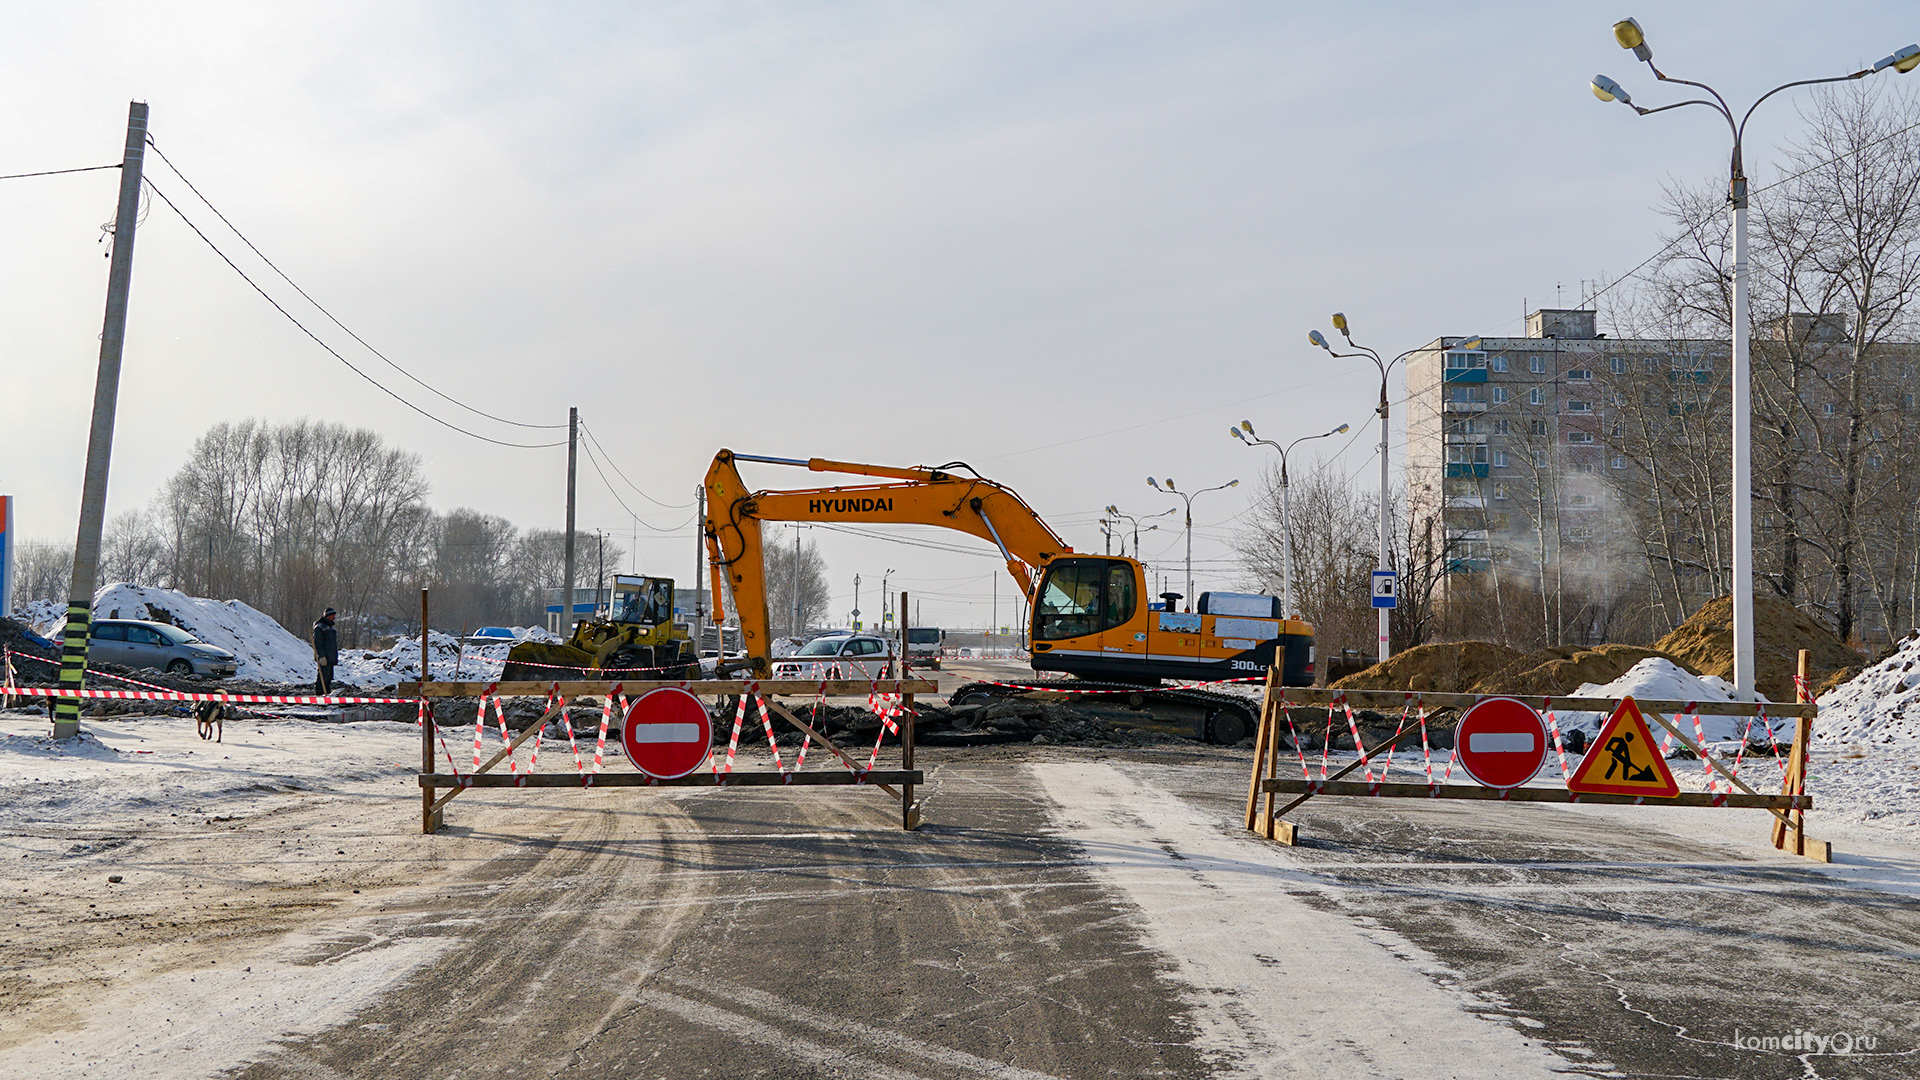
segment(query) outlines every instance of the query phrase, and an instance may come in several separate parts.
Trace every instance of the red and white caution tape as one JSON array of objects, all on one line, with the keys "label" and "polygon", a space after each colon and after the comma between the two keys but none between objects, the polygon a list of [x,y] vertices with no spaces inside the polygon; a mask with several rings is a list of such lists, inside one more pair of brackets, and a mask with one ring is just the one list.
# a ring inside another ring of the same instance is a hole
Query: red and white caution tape
[{"label": "red and white caution tape", "polygon": [[342,696],[238,694],[220,693],[191,693],[172,691],[131,691],[70,689],[55,687],[16,687],[9,692],[16,696],[34,697],[169,701],[208,701],[249,704],[254,703],[327,705],[356,704],[414,704],[418,698]]}]

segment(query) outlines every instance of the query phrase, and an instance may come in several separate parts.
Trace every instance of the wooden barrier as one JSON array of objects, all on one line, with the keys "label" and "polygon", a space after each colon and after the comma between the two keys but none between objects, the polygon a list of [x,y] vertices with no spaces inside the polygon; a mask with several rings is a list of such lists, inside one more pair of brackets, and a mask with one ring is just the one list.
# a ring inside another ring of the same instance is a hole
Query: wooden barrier
[{"label": "wooden barrier", "polygon": [[[1489,788],[1476,785],[1438,783],[1341,782],[1343,778],[1397,742],[1421,730],[1406,727],[1372,747],[1355,746],[1361,757],[1324,780],[1278,778],[1282,738],[1278,730],[1281,710],[1291,706],[1378,705],[1404,707],[1417,701],[1421,707],[1466,709],[1491,697],[1511,697],[1539,710],[1612,713],[1621,699],[1298,688],[1281,687],[1276,670],[1270,671],[1261,710],[1246,809],[1246,828],[1288,845],[1298,842],[1298,827],[1284,816],[1314,796],[1485,800],[1492,801],[1738,807],[1765,809],[1774,819],[1773,846],[1825,862],[1832,862],[1831,845],[1805,836],[1803,815],[1813,804],[1804,787],[1808,745],[1817,708],[1807,691],[1808,652],[1801,650],[1798,700],[1793,703],[1697,702],[1635,699],[1644,717],[1661,727],[1737,791],[1682,793],[1673,799],[1571,792],[1562,787]],[[1666,713],[1745,717],[1795,718],[1796,726],[1781,795],[1762,795],[1666,718]],[[1295,798],[1276,810],[1276,798],[1284,793]]]},{"label": "wooden barrier", "polygon": [[[913,830],[921,824],[921,807],[914,797],[914,786],[924,783],[924,774],[914,767],[914,696],[938,692],[936,684],[922,679],[888,679],[878,680],[700,680],[602,681],[576,680],[494,682],[480,681],[421,681],[400,683],[395,694],[424,700],[421,719],[421,768],[417,779],[422,792],[422,832],[434,833],[443,825],[445,805],[469,788],[561,788],[831,786],[869,786],[879,788],[901,802],[902,829]],[[500,775],[491,771],[557,717],[566,722],[562,713],[568,699],[622,697],[635,699],[657,688],[681,688],[697,696],[723,697],[786,695],[810,697],[899,694],[903,711],[900,719],[901,767],[894,770],[866,769],[826,736],[777,701],[765,701],[769,713],[793,725],[808,740],[835,756],[846,770],[811,773],[766,771],[695,774],[667,781],[639,771]],[[440,727],[431,704],[434,699],[484,697],[548,697],[549,705],[538,719],[472,773],[437,773],[434,751]],[[423,675],[428,669],[428,592],[422,589],[421,663]]]}]

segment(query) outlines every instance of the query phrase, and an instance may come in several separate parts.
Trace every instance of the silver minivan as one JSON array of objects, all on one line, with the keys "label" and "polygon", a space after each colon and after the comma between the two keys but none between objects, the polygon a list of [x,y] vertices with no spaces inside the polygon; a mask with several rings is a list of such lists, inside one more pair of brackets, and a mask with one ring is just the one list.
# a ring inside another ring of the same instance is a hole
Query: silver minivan
[{"label": "silver minivan", "polygon": [[112,663],[134,668],[154,668],[177,674],[201,674],[222,678],[234,675],[237,669],[237,657],[232,652],[200,641],[184,630],[164,623],[129,620],[100,620],[93,624],[89,660]]}]

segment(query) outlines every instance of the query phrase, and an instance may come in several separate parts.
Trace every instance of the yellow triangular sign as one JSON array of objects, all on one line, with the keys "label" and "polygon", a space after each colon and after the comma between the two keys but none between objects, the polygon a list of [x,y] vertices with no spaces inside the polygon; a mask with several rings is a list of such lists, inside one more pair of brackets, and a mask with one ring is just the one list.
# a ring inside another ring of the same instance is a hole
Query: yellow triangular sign
[{"label": "yellow triangular sign", "polygon": [[1579,793],[1599,793],[1661,798],[1677,797],[1679,790],[1634,699],[1629,696],[1623,698],[1607,724],[1602,727],[1579,766],[1567,781],[1568,790]]}]

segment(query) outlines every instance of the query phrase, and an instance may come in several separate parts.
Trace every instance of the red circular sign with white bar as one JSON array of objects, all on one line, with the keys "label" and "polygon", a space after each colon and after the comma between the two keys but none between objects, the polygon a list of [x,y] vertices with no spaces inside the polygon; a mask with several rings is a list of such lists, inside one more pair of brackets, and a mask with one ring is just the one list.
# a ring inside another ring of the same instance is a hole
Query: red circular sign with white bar
[{"label": "red circular sign with white bar", "polygon": [[1455,744],[1461,765],[1468,776],[1483,786],[1500,789],[1519,787],[1532,779],[1546,761],[1547,731],[1540,714],[1520,700],[1502,697],[1483,700],[1468,710],[1456,729]]},{"label": "red circular sign with white bar", "polygon": [[658,779],[673,779],[690,774],[706,760],[711,742],[711,722],[704,706],[695,695],[677,687],[663,687],[651,691],[634,701],[628,709],[622,729],[622,742],[630,761],[643,772]]}]

